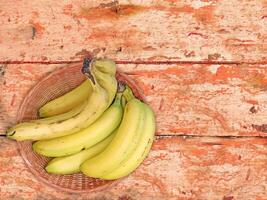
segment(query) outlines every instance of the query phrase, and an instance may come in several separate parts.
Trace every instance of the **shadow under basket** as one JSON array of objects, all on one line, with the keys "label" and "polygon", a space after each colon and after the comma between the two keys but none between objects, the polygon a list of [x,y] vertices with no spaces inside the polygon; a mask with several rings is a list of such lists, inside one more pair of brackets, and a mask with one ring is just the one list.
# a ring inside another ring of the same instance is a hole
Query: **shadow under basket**
[{"label": "shadow under basket", "polygon": [[[21,122],[30,120],[37,119],[37,112],[39,108],[47,102],[60,96],[73,89],[85,80],[85,76],[81,72],[82,63],[67,66],[53,72],[40,81],[28,94],[21,105],[18,113],[17,122]],[[32,142],[28,141],[24,141],[22,142],[18,142],[20,153],[29,169],[36,177],[40,181],[54,188],[62,190],[66,192],[79,193],[96,191],[98,190],[102,190],[118,182],[120,180],[113,181],[109,181],[87,177],[81,173],[78,173],[70,175],[56,175],[47,173],[44,168],[50,159],[35,153],[32,149]],[[123,73],[117,70],[116,78],[120,81],[124,82],[131,87],[135,96],[141,100],[145,101],[143,93],[133,80]]]}]

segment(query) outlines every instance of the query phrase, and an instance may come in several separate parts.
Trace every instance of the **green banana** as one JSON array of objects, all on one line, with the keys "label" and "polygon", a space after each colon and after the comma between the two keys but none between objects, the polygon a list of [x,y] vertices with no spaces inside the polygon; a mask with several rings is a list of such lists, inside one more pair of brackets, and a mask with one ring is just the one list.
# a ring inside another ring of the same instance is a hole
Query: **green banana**
[{"label": "green banana", "polygon": [[126,160],[121,163],[119,167],[110,173],[105,175],[101,177],[101,179],[110,180],[121,178],[128,175],[136,169],[143,161],[149,152],[153,142],[155,131],[155,119],[153,111],[147,105],[143,105],[145,106],[145,111],[146,115],[145,120],[145,124],[143,130],[143,134],[142,134],[137,147],[133,152]]},{"label": "green banana", "polygon": [[[72,134],[81,130],[89,126],[102,115],[109,105],[109,97],[114,95],[114,91],[107,91],[100,86],[97,81],[95,77],[94,72],[92,72],[84,65],[83,69],[83,73],[87,75],[93,89],[92,95],[88,99],[86,105],[82,111],[78,114],[69,119],[64,120],[50,123],[38,123],[38,121],[32,122],[28,122],[27,125],[23,123],[12,127],[8,129],[6,133],[7,137],[20,141],[25,140],[41,140],[54,138]],[[91,63],[90,65],[91,69],[94,67]]]},{"label": "green banana", "polygon": [[69,111],[83,102],[87,99],[92,92],[92,88],[90,83],[89,80],[85,80],[83,83],[69,92],[55,99],[50,101],[41,107],[38,112],[38,115],[43,118],[44,117],[50,117],[52,116],[61,114],[66,112]]},{"label": "green banana", "polygon": [[68,156],[55,158],[50,161],[49,162],[45,168],[48,173],[59,174],[69,174],[78,173],[80,170],[80,165],[86,160],[95,156],[104,150],[106,147],[112,140],[116,133],[116,130],[106,138],[100,142],[91,147],[91,148],[83,150],[79,153]]},{"label": "green banana", "polygon": [[144,109],[142,104],[138,99],[133,99],[126,103],[124,114],[121,124],[118,129],[118,131],[115,137],[103,152],[96,156],[86,161],[82,164],[80,168],[83,173],[88,176],[96,178],[99,178],[117,168],[122,161],[130,154],[131,146],[135,145],[134,139],[138,134],[139,129],[140,125],[139,125],[144,115]]},{"label": "green banana", "polygon": [[70,155],[91,147],[105,138],[110,134],[118,127],[121,121],[123,112],[121,104],[121,94],[118,94],[114,102],[103,114],[103,115],[92,124],[86,128],[76,133],[69,135],[61,137],[48,140],[38,141],[33,144],[33,150],[39,154],[49,157],[57,157]]}]

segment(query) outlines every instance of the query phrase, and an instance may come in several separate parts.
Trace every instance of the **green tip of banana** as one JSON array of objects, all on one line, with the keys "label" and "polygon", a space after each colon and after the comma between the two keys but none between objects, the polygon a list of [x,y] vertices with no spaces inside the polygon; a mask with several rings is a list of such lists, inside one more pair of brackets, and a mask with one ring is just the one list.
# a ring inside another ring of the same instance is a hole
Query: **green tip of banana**
[{"label": "green tip of banana", "polygon": [[47,165],[45,168],[46,172],[49,173],[53,174],[54,172],[53,167],[52,169],[51,165]]},{"label": "green tip of banana", "polygon": [[11,138],[15,135],[16,131],[17,130],[7,129],[6,134],[7,137],[10,138]]},{"label": "green tip of banana", "polygon": [[23,133],[25,129],[25,128],[30,127],[34,124],[30,122],[22,122],[24,123],[20,123],[11,127],[6,130],[6,136],[11,139],[14,139],[19,141],[21,140],[21,136]]},{"label": "green tip of banana", "polygon": [[41,118],[45,118],[46,116],[46,112],[43,108],[42,106],[37,112],[38,117]]},{"label": "green tip of banana", "polygon": [[128,102],[132,99],[135,98],[135,97],[131,89],[128,85],[125,85],[125,90],[123,91],[123,95],[127,102]]},{"label": "green tip of banana", "polygon": [[122,93],[116,93],[115,100],[116,102],[116,100],[121,101],[122,95]]},{"label": "green tip of banana", "polygon": [[126,97],[122,96],[121,101],[122,108],[125,109],[126,103],[127,103],[125,98]]}]

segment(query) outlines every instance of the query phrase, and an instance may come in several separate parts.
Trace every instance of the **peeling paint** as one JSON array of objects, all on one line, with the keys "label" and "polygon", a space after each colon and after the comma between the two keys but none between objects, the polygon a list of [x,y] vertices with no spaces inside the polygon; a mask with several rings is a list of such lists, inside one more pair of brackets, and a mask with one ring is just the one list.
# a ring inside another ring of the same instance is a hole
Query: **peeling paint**
[{"label": "peeling paint", "polygon": [[[49,1],[36,3],[34,7],[23,0],[16,2],[15,8],[10,0],[1,5],[6,14],[1,17],[2,30],[0,34],[0,61],[20,60],[29,61],[42,61],[41,57],[46,55],[47,61],[80,60],[80,56],[73,56],[82,49],[106,48],[105,56],[120,60],[137,60],[148,61],[152,60],[171,61],[212,61],[210,60],[229,62],[266,62],[265,27],[263,23],[266,14],[263,8],[264,0],[236,1],[232,0],[228,1],[186,1],[176,2],[172,1],[146,2],[136,0],[129,2],[114,1],[108,2],[102,1],[98,2],[94,1],[89,3],[84,1],[56,3]],[[125,50],[118,54],[115,50],[120,47]],[[64,54],[60,48],[54,47],[64,45]],[[32,27],[36,28],[36,34],[34,36]],[[105,40],[97,35],[105,35]],[[30,29],[23,30],[26,25]],[[135,29],[135,33],[128,32]],[[28,45],[25,50],[25,41]],[[26,53],[20,57],[22,52]],[[128,33],[125,37],[123,33]]]}]

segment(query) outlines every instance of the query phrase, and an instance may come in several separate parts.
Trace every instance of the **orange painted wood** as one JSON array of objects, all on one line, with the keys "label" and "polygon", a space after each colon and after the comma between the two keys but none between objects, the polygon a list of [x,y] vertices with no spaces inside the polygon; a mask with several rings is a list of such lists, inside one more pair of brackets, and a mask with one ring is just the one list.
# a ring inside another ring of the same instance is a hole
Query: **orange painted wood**
[{"label": "orange painted wood", "polygon": [[35,65],[1,65],[0,67],[2,74],[0,73],[1,86],[0,99],[0,133],[3,133],[7,127],[11,125],[16,123],[16,119],[19,107],[22,102],[24,98],[33,86],[43,77],[49,72],[61,66],[62,65],[49,65],[45,66]]},{"label": "orange painted wood", "polygon": [[[118,67],[136,81],[138,85],[143,90],[148,102],[155,111],[157,118],[157,135],[189,135],[222,136],[267,136],[267,75],[267,65],[216,65],[204,64],[162,65],[149,65],[119,64]],[[1,95],[0,132],[4,132],[7,127],[15,123],[16,116],[20,105],[23,99],[34,85],[43,77],[48,73],[60,67],[69,66],[61,64],[54,65],[30,64],[16,64],[3,66],[4,75],[0,75],[3,83],[3,88]]]},{"label": "orange painted wood", "polygon": [[154,144],[151,152],[143,164],[131,175],[123,180],[115,186],[101,192],[81,194],[83,195],[70,194],[59,191],[42,184],[29,172],[18,152],[16,143],[7,139],[0,139],[1,145],[0,158],[0,177],[1,199],[19,199],[22,197],[25,199],[45,199],[49,200],[60,199],[115,199],[143,199],[170,200],[184,199],[188,200],[199,199],[212,200],[216,199],[227,200],[247,200],[251,199],[266,200],[267,194],[267,139],[254,138],[246,139],[224,139],[203,137],[201,138],[193,138],[173,137],[171,138],[159,138]]},{"label": "orange painted wood", "polygon": [[[0,137],[0,199],[75,199],[79,200],[88,199],[131,199],[168,199],[246,200],[250,199],[267,200],[267,85],[267,4],[265,0],[228,1],[218,0],[191,0],[129,1],[121,0],[112,2],[104,0],[98,1],[73,0],[65,1],[31,1],[21,0],[7,1],[1,0],[0,5],[0,63],[14,63],[0,66],[0,135],[9,126],[14,124],[20,104],[31,88],[43,77],[54,70],[67,66],[61,63],[80,61],[85,55],[104,56],[120,61],[119,68],[129,74],[143,90],[148,102],[153,108],[157,116],[157,132],[158,136],[148,157],[138,170],[130,176],[124,179],[116,186],[104,191],[80,195],[63,193],[40,183],[28,170],[18,152],[16,142]],[[181,64],[121,64],[127,62],[158,62],[176,62]],[[248,138],[220,138],[215,136],[235,136]],[[15,64],[40,62],[44,64]],[[194,137],[185,137],[176,135],[194,135]],[[60,63],[47,65],[43,63]],[[249,136],[265,136],[260,138]]]},{"label": "orange painted wood", "polygon": [[220,61],[243,62],[267,62],[267,5],[265,0],[250,0],[242,1],[231,0],[227,1],[219,0],[199,0],[195,1],[189,0],[175,1],[171,0],[149,1],[141,1],[133,0],[129,2],[124,0],[116,1],[87,1],[83,0],[57,1],[37,1],[18,0],[14,1],[0,1],[0,62],[9,61],[40,61],[47,62],[80,60],[84,56],[88,54],[107,56],[116,60],[137,60],[192,61]]}]

